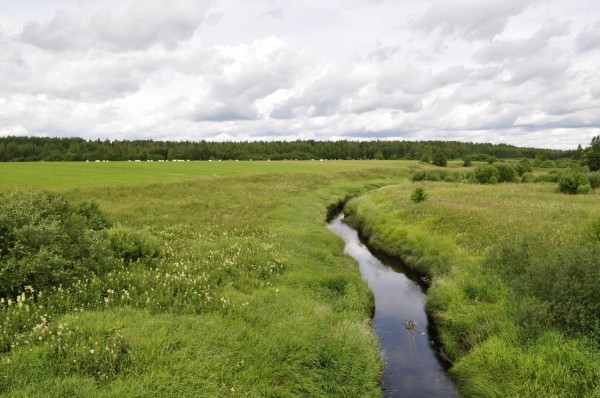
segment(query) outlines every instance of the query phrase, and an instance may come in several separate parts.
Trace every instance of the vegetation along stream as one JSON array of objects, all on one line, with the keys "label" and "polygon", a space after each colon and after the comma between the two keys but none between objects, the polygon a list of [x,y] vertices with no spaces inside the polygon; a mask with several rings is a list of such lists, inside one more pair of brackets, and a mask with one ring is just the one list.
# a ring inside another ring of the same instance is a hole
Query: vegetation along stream
[{"label": "vegetation along stream", "polygon": [[374,325],[384,355],[385,365],[382,377],[383,397],[458,397],[458,392],[447,375],[432,346],[427,316],[424,309],[426,297],[421,288],[401,271],[375,257],[360,240],[357,231],[343,222],[343,214],[332,220],[328,228],[345,240],[345,252],[351,256],[358,262],[362,276],[367,282],[375,297]]}]

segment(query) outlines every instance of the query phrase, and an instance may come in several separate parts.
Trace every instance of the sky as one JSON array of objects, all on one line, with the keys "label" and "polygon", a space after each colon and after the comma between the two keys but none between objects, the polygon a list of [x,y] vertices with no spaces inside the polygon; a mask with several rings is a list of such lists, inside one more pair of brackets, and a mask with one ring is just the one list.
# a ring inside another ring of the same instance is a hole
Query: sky
[{"label": "sky", "polygon": [[543,148],[569,149],[589,145],[592,137],[600,133],[600,3],[596,0],[148,0],[0,0],[0,136],[82,137],[88,139],[125,139],[241,141],[314,139],[319,140],[449,140],[497,143]]}]

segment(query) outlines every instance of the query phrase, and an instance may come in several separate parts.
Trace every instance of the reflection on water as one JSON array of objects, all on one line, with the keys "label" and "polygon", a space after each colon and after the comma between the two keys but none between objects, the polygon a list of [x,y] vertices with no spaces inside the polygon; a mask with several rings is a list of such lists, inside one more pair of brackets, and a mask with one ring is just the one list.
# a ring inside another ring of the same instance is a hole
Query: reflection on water
[{"label": "reflection on water", "polygon": [[[367,248],[361,243],[357,232],[342,221],[343,215],[331,221],[328,228],[342,238],[346,242],[345,251],[358,262],[362,275],[375,295],[375,306],[374,325],[383,351],[385,366],[382,378],[384,397],[459,397],[458,393],[435,354],[428,337],[428,322],[424,307],[426,297],[419,286],[399,271],[383,263],[371,254]],[[402,324],[409,321],[416,322],[416,328],[411,332]]]}]

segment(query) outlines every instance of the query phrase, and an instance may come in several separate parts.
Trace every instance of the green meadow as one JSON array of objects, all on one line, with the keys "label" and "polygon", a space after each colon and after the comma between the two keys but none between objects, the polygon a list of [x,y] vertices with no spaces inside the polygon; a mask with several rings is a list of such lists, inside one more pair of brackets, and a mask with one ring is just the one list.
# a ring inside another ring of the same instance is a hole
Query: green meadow
[{"label": "green meadow", "polygon": [[37,162],[29,163],[25,162],[5,163],[0,165],[1,180],[0,181],[0,190],[20,189],[54,189],[95,188],[101,186],[128,185],[140,185],[156,183],[167,183],[179,181],[250,174],[315,172],[330,172],[356,170],[385,166],[390,163],[370,160],[360,161],[279,161],[275,162],[261,161],[251,161],[239,162],[231,161],[153,162]]},{"label": "green meadow", "polygon": [[[343,243],[325,228],[327,213],[345,202],[348,219],[368,238],[371,245],[401,259],[429,284],[427,309],[439,331],[443,356],[451,363],[450,374],[466,397],[600,397],[600,214],[598,189],[584,195],[558,194],[556,183],[542,182],[561,170],[534,170],[538,183],[475,184],[451,174],[458,182],[409,182],[418,170],[441,170],[415,161],[322,161],[242,162],[200,162],[0,163],[0,395],[8,397],[38,396],[319,397],[379,397],[382,362],[371,322],[373,299],[354,262],[342,252]],[[455,160],[448,165],[450,173],[472,171]]]},{"label": "green meadow", "polygon": [[[58,274],[46,266],[71,255],[51,248],[8,259],[0,273],[4,293],[0,306],[0,395],[5,396],[151,396],[206,397],[379,396],[382,363],[371,325],[372,298],[353,261],[342,253],[342,242],[324,227],[328,208],[342,200],[407,178],[411,163],[366,161],[312,162],[287,162],[73,163],[2,163],[0,169],[3,206],[0,217],[5,225],[16,218],[22,223],[39,222],[34,227],[21,232],[19,245],[40,238],[48,248],[67,239],[92,245],[95,250],[82,249],[98,271],[89,273],[74,259],[67,261],[69,273]],[[22,291],[7,290],[18,270],[14,264],[32,268]],[[61,221],[43,219],[54,211],[66,213]],[[108,253],[107,244],[120,254],[117,262]],[[85,221],[89,228],[82,230],[78,225]]]},{"label": "green meadow", "polygon": [[[584,195],[567,195],[558,193],[556,183],[510,183],[491,185],[443,182],[406,182],[398,185],[384,187],[353,200],[345,207],[348,218],[368,238],[371,245],[392,255],[402,257],[407,265],[420,273],[429,285],[427,309],[438,329],[443,346],[441,354],[453,364],[449,372],[465,397],[600,397],[600,196],[597,190]],[[420,187],[426,196],[415,199],[414,191]]]}]

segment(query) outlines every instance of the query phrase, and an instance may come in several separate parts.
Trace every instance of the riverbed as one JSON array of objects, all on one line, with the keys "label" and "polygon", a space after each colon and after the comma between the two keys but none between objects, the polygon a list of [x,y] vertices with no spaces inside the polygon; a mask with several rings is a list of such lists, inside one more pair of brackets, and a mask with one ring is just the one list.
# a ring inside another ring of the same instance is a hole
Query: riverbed
[{"label": "riverbed", "polygon": [[356,230],[344,223],[342,214],[329,223],[328,228],[342,238],[346,243],[344,251],[357,261],[362,275],[373,292],[375,298],[374,327],[379,340],[385,362],[385,366],[382,377],[383,397],[438,397],[450,398],[459,396],[457,390],[448,376],[434,349],[428,319],[424,308],[426,296],[420,286],[405,275],[400,268],[386,263],[375,257],[361,241]]}]

